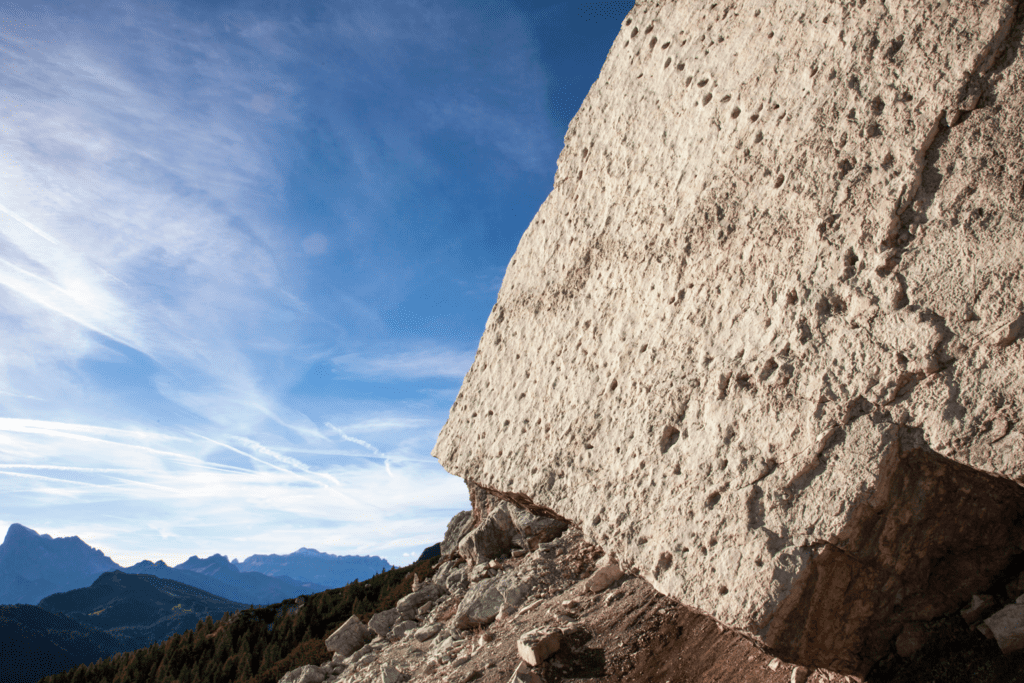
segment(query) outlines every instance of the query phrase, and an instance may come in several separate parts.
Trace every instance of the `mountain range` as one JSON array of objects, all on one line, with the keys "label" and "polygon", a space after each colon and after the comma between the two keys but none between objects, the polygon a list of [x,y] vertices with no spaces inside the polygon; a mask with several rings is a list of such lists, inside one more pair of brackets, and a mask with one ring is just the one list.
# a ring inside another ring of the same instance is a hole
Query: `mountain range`
[{"label": "mountain range", "polygon": [[[376,556],[337,556],[304,547],[288,555],[253,555],[241,562],[234,560],[231,564],[241,572],[256,572],[274,577],[290,577],[294,579],[326,585],[331,588],[343,586],[353,581],[364,579],[391,568],[387,562]],[[191,558],[186,564],[196,558]]]},{"label": "mountain range", "polygon": [[345,585],[353,580],[367,578],[391,567],[383,558],[360,556],[337,556],[305,548],[288,555],[254,555],[241,562],[216,554],[204,559],[194,556],[173,568],[162,561],[143,561],[129,567],[121,567],[99,550],[89,546],[77,537],[55,538],[15,523],[10,525],[0,549],[0,604],[36,604],[47,596],[89,586],[103,573],[119,571],[129,574],[145,574],[185,584],[236,603],[257,605],[268,604]]},{"label": "mountain range", "polygon": [[102,574],[90,586],[52,595],[40,601],[38,607],[48,612],[62,614],[82,625],[100,630],[118,640],[123,646],[120,651],[136,650],[192,628],[207,615],[218,621],[224,613],[231,613],[249,606],[226,599],[183,583],[146,574],[135,574],[116,571]]}]

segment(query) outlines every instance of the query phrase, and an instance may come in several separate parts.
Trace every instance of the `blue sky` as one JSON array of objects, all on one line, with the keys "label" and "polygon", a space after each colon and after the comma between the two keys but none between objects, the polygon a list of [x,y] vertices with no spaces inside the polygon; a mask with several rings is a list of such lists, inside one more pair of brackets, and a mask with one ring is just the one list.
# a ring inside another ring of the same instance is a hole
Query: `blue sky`
[{"label": "blue sky", "polygon": [[376,0],[372,2],[86,2],[13,0],[0,9],[0,432],[0,533],[13,521],[54,536],[77,535],[125,566],[146,558],[175,564],[194,554],[289,553],[303,546],[337,554],[374,554],[404,565],[441,537],[451,514],[469,507],[466,487],[429,456],[472,358],[507,264],[525,228],[550,190],[566,127],[597,75],[631,2],[612,0]]}]

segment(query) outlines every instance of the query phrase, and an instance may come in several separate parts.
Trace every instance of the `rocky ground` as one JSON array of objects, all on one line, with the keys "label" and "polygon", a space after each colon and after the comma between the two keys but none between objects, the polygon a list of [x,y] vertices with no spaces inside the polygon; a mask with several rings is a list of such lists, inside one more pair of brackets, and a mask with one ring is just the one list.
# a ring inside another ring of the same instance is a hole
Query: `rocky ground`
[{"label": "rocky ground", "polygon": [[[772,671],[772,657],[738,634],[719,628],[713,620],[685,609],[656,592],[640,578],[622,576],[596,593],[586,586],[602,559],[600,550],[584,542],[577,530],[571,530],[523,557],[492,561],[476,575],[493,574],[462,586],[453,581],[454,589],[418,616],[417,629],[408,631],[395,642],[379,636],[348,657],[335,659],[342,667],[328,665],[325,679],[334,683],[379,683],[391,669],[392,679],[442,683],[469,681],[504,683],[517,673],[538,675],[542,681],[559,682],[685,680],[790,681],[792,667],[776,661]],[[525,580],[539,587],[518,609],[500,607],[493,623],[474,625],[462,630],[455,628],[459,615],[485,614],[495,607],[487,602],[480,582],[497,583],[503,578],[513,587]],[[561,635],[558,650],[536,666],[526,665],[516,648],[520,636],[536,629],[558,630]],[[298,669],[291,680],[311,683],[324,673],[309,671],[305,680]],[[440,566],[437,574],[442,576],[467,569],[464,565]],[[477,599],[475,608],[459,610],[460,604]]]},{"label": "rocky ground", "polygon": [[491,502],[489,514],[454,519],[444,546],[449,551],[431,576],[389,611],[374,615],[366,626],[354,616],[325,640],[335,658],[318,666],[308,665],[288,673],[280,683],[443,683],[524,681],[529,683],[750,681],[788,683],[970,681],[1024,681],[1024,653],[1001,655],[999,644],[977,628],[1024,589],[1020,576],[1010,571],[973,612],[944,617],[900,638],[893,655],[879,664],[866,679],[822,669],[809,670],[774,657],[755,641],[660,594],[641,578],[627,575],[597,547],[585,541],[579,529],[540,518],[508,504]]}]

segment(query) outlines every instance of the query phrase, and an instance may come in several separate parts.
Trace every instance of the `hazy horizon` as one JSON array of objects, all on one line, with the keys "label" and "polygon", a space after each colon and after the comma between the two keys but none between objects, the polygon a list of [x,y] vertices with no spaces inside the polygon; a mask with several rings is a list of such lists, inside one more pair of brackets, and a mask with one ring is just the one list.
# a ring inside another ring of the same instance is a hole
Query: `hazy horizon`
[{"label": "hazy horizon", "polygon": [[252,3],[166,0],[142,4],[13,1],[3,10],[0,49],[7,66],[0,77],[0,322],[0,529],[14,522],[54,537],[77,536],[124,566],[159,558],[173,566],[193,555],[287,554],[302,546],[337,555],[377,555],[400,567],[441,538],[452,514],[469,506],[464,481],[446,473],[429,454],[468,368],[517,241],[550,190],[566,127],[598,74],[631,1],[527,0]]}]

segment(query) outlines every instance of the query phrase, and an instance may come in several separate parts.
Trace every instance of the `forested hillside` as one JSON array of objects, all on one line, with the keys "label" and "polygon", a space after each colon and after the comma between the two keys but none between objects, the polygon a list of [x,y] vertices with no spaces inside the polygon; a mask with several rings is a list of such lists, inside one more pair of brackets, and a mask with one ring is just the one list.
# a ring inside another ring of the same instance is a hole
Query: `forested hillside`
[{"label": "forested hillside", "polygon": [[369,579],[311,596],[299,607],[292,600],[265,607],[244,609],[214,622],[210,617],[198,623],[194,629],[138,651],[121,654],[59,674],[43,677],[41,683],[236,683],[274,683],[287,672],[304,664],[318,664],[331,658],[323,643],[325,637],[353,614],[363,617],[394,607],[398,600],[411,591],[414,572],[422,580],[432,574],[439,558],[428,558],[404,568],[395,568]]}]

